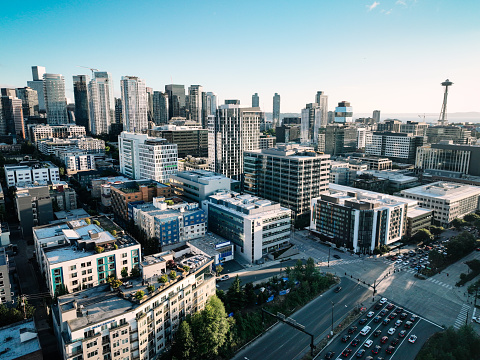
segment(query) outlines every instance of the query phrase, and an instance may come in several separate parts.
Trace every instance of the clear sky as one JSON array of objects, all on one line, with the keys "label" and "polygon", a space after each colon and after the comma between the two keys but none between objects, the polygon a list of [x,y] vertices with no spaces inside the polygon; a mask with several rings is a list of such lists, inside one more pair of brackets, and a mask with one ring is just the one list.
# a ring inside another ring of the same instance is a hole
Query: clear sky
[{"label": "clear sky", "polygon": [[3,1],[0,12],[0,85],[21,87],[31,78],[31,65],[41,65],[47,67],[47,72],[64,74],[66,80],[67,96],[72,100],[72,74],[90,74],[90,70],[76,67],[81,65],[111,72],[115,82],[115,93],[119,93],[121,75],[134,75],[145,79],[148,86],[160,91],[169,83],[204,85],[204,90],[216,92],[220,99],[237,98],[244,105],[251,106],[251,95],[258,91],[262,110],[272,111],[272,97],[275,92],[281,94],[281,112],[297,112],[313,99],[317,90],[323,90],[329,97],[330,111],[340,100],[350,101],[356,113],[369,112],[377,108],[384,112],[439,113],[443,95],[440,83],[447,78],[454,82],[449,95],[448,112],[480,111],[480,0],[449,1],[443,0],[317,0],[305,1],[263,0],[183,1],[179,0],[129,1],[57,1],[25,1]]}]

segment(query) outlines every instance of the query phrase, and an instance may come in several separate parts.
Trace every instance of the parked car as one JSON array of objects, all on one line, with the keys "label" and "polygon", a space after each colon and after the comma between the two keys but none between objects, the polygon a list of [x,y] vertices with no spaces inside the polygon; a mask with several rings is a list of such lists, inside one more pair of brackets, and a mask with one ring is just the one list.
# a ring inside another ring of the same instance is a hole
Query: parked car
[{"label": "parked car", "polygon": [[379,302],[382,304],[386,303],[388,300],[387,298],[381,298],[381,300]]},{"label": "parked car", "polygon": [[360,341],[360,339],[356,338],[353,340],[352,341],[350,345],[356,347]]},{"label": "parked car", "polygon": [[351,336],[347,334],[345,334],[341,339],[342,342],[348,342],[348,340],[349,340]]},{"label": "parked car", "polygon": [[417,336],[415,335],[411,335],[408,340],[410,343],[415,343],[417,339]]},{"label": "parked car", "polygon": [[364,318],[360,320],[359,323],[361,325],[365,324],[368,320],[365,318]]},{"label": "parked car", "polygon": [[385,343],[388,342],[388,337],[387,336],[383,336],[381,339],[381,343]]},{"label": "parked car", "polygon": [[376,316],[373,321],[376,323],[380,322],[381,318],[382,320],[381,316]]},{"label": "parked car", "polygon": [[389,329],[387,333],[390,335],[393,335],[395,333],[396,329],[397,328],[393,328],[393,327]]},{"label": "parked car", "polygon": [[368,348],[372,346],[373,342],[373,340],[370,340],[370,339],[366,341],[364,345],[367,349]]},{"label": "parked car", "polygon": [[371,311],[367,314],[368,319],[369,318],[373,317],[374,313],[375,312]]},{"label": "parked car", "polygon": [[330,351],[325,355],[324,359],[325,357],[325,360],[329,360],[334,358],[335,356],[335,352]]},{"label": "parked car", "polygon": [[374,337],[379,337],[377,336],[381,335],[381,330],[379,329],[377,330],[373,333]]},{"label": "parked car", "polygon": [[225,281],[230,279],[229,275],[225,275],[223,276],[217,280],[221,281]]},{"label": "parked car", "polygon": [[395,346],[399,343],[399,339],[397,338],[395,338],[391,341],[391,345],[394,346]]},{"label": "parked car", "polygon": [[405,330],[401,330],[399,334],[399,336],[403,338],[407,333],[407,331]]}]

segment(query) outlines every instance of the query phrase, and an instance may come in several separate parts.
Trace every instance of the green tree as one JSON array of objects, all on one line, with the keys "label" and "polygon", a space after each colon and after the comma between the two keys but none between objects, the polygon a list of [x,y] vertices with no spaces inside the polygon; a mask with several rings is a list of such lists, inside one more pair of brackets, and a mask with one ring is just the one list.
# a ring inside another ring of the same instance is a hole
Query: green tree
[{"label": "green tree", "polygon": [[229,312],[234,312],[242,308],[244,304],[244,293],[241,285],[241,281],[238,275],[237,275],[234,280],[231,284],[228,290],[226,298],[227,298],[227,302]]},{"label": "green tree", "polygon": [[462,219],[457,218],[452,221],[452,226],[453,226],[458,230],[462,229],[460,228],[467,225],[467,222]]},{"label": "green tree", "polygon": [[122,267],[121,274],[122,278],[127,278],[128,276],[128,270],[125,266],[123,269]]},{"label": "green tree", "polygon": [[302,260],[298,259],[295,264],[293,271],[293,275],[295,279],[299,280],[303,278],[304,269]]},{"label": "green tree", "polygon": [[464,216],[464,220],[472,224],[476,221],[478,221],[480,220],[480,216],[474,213],[471,213]]},{"label": "green tree", "polygon": [[223,303],[215,296],[212,296],[208,301],[204,310],[194,315],[191,321],[192,334],[193,334],[199,359],[211,359],[218,355],[220,349],[225,343],[230,326],[227,317]]},{"label": "green tree", "polygon": [[57,298],[64,295],[68,294],[68,290],[66,286],[63,283],[56,287],[55,292],[55,298]]},{"label": "green tree", "polygon": [[143,299],[144,295],[145,295],[144,291],[140,290],[136,292],[134,296],[135,298],[135,299],[139,300]]},{"label": "green tree", "polygon": [[430,228],[430,231],[434,237],[438,237],[445,229],[443,227],[439,226],[432,225]]},{"label": "green tree", "polygon": [[111,281],[110,284],[111,285],[113,289],[117,289],[118,288],[122,285],[122,281],[117,279],[115,279]]},{"label": "green tree", "polygon": [[195,344],[190,325],[188,321],[182,321],[176,334],[174,343],[172,347],[172,354],[173,358],[180,360],[186,360],[195,359]]},{"label": "green tree", "polygon": [[141,274],[141,273],[138,267],[133,267],[131,271],[130,276],[135,278],[140,276]]},{"label": "green tree", "polygon": [[109,232],[113,235],[112,236],[116,237],[117,235],[117,231],[116,230],[113,230]]},{"label": "green tree", "polygon": [[306,279],[308,280],[312,279],[312,278],[316,272],[315,263],[313,258],[309,257],[304,268],[306,269],[304,270]]},{"label": "green tree", "polygon": [[255,305],[257,301],[257,297],[254,291],[254,288],[252,283],[250,282],[246,284],[244,288],[245,297],[245,301],[246,305],[251,306]]},{"label": "green tree", "polygon": [[169,274],[169,276],[172,280],[176,279],[177,275],[176,271],[172,270],[171,270]]},{"label": "green tree", "polygon": [[218,277],[220,274],[224,269],[222,265],[217,265],[215,269],[217,274]]},{"label": "green tree", "polygon": [[149,285],[148,284],[147,289],[149,293],[153,293],[155,290],[155,286],[153,285]]},{"label": "green tree", "polygon": [[189,272],[190,271],[190,267],[186,265],[185,265],[182,267],[185,272]]},{"label": "green tree", "polygon": [[425,243],[427,244],[433,240],[433,236],[431,232],[427,229],[419,229],[411,238],[412,242],[417,243]]},{"label": "green tree", "polygon": [[164,284],[168,282],[168,276],[165,274],[163,275],[162,276],[158,278],[158,282]]}]

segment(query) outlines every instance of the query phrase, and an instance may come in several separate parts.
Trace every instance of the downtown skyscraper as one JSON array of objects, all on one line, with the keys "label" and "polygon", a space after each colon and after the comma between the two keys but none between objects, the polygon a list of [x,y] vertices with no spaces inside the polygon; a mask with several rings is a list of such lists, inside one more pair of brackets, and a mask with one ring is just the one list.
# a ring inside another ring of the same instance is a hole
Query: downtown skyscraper
[{"label": "downtown skyscraper", "polygon": [[43,75],[43,79],[46,113],[47,111],[47,122],[51,125],[60,125],[69,123],[67,112],[67,107],[65,91],[65,83],[63,75],[57,74],[45,73]]},{"label": "downtown skyscraper", "polygon": [[27,81],[27,86],[38,92],[37,93],[40,112],[46,112],[45,100],[43,80],[43,76],[46,71],[45,67],[41,66],[32,66],[32,75],[33,81]]},{"label": "downtown skyscraper", "polygon": [[0,120],[0,135],[11,135],[19,139],[23,139],[25,138],[23,117],[22,100],[17,98],[15,89],[3,88],[1,89]]},{"label": "downtown skyscraper", "polygon": [[207,127],[208,129],[208,121],[209,117],[213,117],[216,115],[217,103],[217,96],[215,93],[211,92],[203,92],[202,95],[202,127],[206,129]]},{"label": "downtown skyscraper", "polygon": [[274,97],[273,95],[273,115],[272,119],[273,123],[273,128],[275,129],[280,123],[280,96],[278,93],[275,93]]},{"label": "downtown skyscraper", "polygon": [[315,98],[315,103],[317,103],[322,110],[321,109],[322,113],[321,127],[325,127],[327,125],[328,121],[328,95],[325,95],[324,91],[317,91]]},{"label": "downtown skyscraper", "polygon": [[126,131],[136,133],[145,133],[148,129],[148,122],[147,113],[148,109],[146,85],[144,80],[133,76],[123,76],[121,80],[122,113],[123,115],[123,130]]},{"label": "downtown skyscraper", "polygon": [[169,119],[169,104],[168,93],[159,91],[154,91],[153,96],[153,120],[156,126],[157,125],[167,124]]},{"label": "downtown skyscraper", "polygon": [[38,95],[37,91],[29,87],[22,88],[16,88],[16,96],[22,100],[23,114],[24,118],[27,118],[31,116],[37,116],[39,112],[39,102]]},{"label": "downtown skyscraper", "polygon": [[185,89],[184,85],[170,84],[165,86],[165,91],[168,95],[169,107],[168,106],[169,114],[169,121],[173,117],[185,117],[186,113],[185,111],[186,103]]},{"label": "downtown skyscraper", "polygon": [[75,104],[75,122],[77,125],[84,126],[88,131],[89,127],[89,106],[88,85],[89,77],[86,75],[73,75],[73,85]]},{"label": "downtown skyscraper", "polygon": [[259,108],[240,108],[239,102],[226,101],[226,104],[221,106],[217,109],[216,116],[209,124],[209,155],[210,167],[214,171],[236,180],[242,180],[243,172],[243,151],[256,150],[259,148],[260,129],[260,119],[264,116]]},{"label": "downtown skyscraper", "polygon": [[199,85],[191,85],[188,89],[188,101],[189,119],[201,125],[202,121],[202,99],[203,87]]},{"label": "downtown skyscraper", "polygon": [[90,111],[90,132],[95,135],[108,134],[110,131],[111,124],[116,122],[115,119],[115,100],[113,94],[113,82],[110,73],[98,71],[94,73],[94,78],[89,83],[88,90],[90,99],[89,103]]},{"label": "downtown skyscraper", "polygon": [[256,93],[252,95],[252,107],[257,107],[261,106],[259,104],[259,97],[258,93]]}]

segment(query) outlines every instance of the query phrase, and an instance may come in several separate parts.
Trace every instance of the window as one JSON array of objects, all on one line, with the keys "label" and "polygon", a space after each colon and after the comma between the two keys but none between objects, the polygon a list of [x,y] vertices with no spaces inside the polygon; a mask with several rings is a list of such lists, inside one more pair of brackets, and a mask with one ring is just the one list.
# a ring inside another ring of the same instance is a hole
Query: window
[{"label": "window", "polygon": [[71,267],[70,265],[70,269],[71,271],[76,270],[76,265],[72,265]]},{"label": "window", "polygon": [[88,358],[98,355],[98,350],[95,350],[95,351],[88,353],[87,356]]}]

